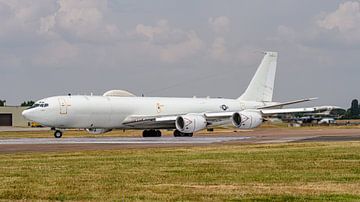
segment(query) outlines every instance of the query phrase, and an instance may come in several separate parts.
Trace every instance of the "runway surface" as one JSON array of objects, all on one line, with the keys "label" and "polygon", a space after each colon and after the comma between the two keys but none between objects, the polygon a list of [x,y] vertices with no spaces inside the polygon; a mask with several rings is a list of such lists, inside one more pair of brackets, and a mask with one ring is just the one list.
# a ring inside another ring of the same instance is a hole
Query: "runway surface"
[{"label": "runway surface", "polygon": [[12,127],[4,126],[0,126],[0,132],[29,132],[44,131],[48,131],[51,129],[47,127],[37,127],[33,128],[27,127]]},{"label": "runway surface", "polygon": [[29,145],[40,144],[206,144],[226,142],[233,141],[239,141],[249,139],[249,137],[234,137],[236,136],[228,137],[206,137],[202,136],[202,137],[158,137],[151,138],[131,137],[113,137],[91,138],[64,138],[60,139],[50,138],[26,138],[8,139],[4,139],[0,140],[0,145],[18,145],[25,144]]},{"label": "runway surface", "polygon": [[245,144],[268,144],[287,143],[310,142],[323,142],[346,141],[360,141],[360,129],[341,129],[331,128],[311,129],[307,128],[301,129],[283,128],[285,129],[267,128],[248,131],[231,132],[229,133],[220,132],[197,134],[193,137],[177,137],[167,136],[150,138],[113,136],[111,137],[64,137],[60,139],[56,139],[52,137],[46,138],[11,138],[0,138],[0,153],[35,152],[49,152],[72,151],[97,150],[122,149],[141,148],[173,147],[192,146],[198,146],[216,144],[230,144],[234,145]]}]

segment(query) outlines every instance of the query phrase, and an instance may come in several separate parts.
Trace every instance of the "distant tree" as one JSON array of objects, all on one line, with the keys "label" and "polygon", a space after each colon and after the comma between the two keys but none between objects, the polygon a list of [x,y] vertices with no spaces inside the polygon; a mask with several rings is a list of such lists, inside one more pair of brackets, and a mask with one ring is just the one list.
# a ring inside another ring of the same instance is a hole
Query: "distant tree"
[{"label": "distant tree", "polygon": [[31,106],[36,102],[33,101],[29,101],[21,103],[21,105],[22,107]]},{"label": "distant tree", "polygon": [[359,103],[357,99],[353,99],[355,100],[352,100],[350,111],[351,118],[358,118],[359,116],[360,111],[359,108]]},{"label": "distant tree", "polygon": [[0,106],[5,106],[6,100],[0,100]]},{"label": "distant tree", "polygon": [[338,118],[345,118],[347,114],[347,111],[344,109],[334,109],[330,111],[330,115],[331,115]]},{"label": "distant tree", "polygon": [[354,99],[353,101],[352,99],[351,106],[347,111],[345,115],[345,118],[350,119],[356,119],[360,117],[360,108],[359,103],[357,99]]}]

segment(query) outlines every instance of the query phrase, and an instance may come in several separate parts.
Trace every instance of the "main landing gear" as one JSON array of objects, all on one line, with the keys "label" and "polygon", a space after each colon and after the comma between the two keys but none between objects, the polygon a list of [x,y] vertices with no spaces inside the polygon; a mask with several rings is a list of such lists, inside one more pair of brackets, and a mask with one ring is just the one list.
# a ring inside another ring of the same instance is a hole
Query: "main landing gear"
[{"label": "main landing gear", "polygon": [[174,137],[192,137],[193,135],[193,133],[183,133],[177,130],[175,130],[173,134],[174,134]]},{"label": "main landing gear", "polygon": [[143,137],[161,137],[161,131],[159,130],[144,130],[143,133]]},{"label": "main landing gear", "polygon": [[62,131],[58,130],[55,130],[54,135],[55,138],[61,138],[62,136]]}]

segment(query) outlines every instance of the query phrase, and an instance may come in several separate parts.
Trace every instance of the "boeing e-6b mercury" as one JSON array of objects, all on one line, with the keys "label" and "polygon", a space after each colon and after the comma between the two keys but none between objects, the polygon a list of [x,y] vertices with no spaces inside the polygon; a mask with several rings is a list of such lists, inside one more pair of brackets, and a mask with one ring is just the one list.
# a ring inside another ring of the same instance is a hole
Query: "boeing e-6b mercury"
[{"label": "boeing e-6b mercury", "polygon": [[105,133],[115,129],[134,129],[143,130],[143,137],[157,137],[161,136],[160,129],[174,129],[174,136],[178,137],[183,136],[191,137],[193,133],[204,129],[208,127],[231,124],[236,127],[246,129],[258,127],[263,121],[263,117],[274,114],[304,112],[313,112],[333,109],[329,106],[306,108],[298,108],[282,109],[283,106],[312,100],[311,98],[282,103],[272,101],[277,62],[278,52],[266,52],[255,74],[245,92],[238,99],[188,98],[143,97],[138,97],[126,91],[116,90],[108,91],[102,96],[87,96],[77,95],[59,96],[46,98],[38,101],[31,107],[22,113],[25,118],[49,127],[55,130],[54,135],[57,138],[62,137],[62,129],[85,129],[89,132],[95,134]]}]

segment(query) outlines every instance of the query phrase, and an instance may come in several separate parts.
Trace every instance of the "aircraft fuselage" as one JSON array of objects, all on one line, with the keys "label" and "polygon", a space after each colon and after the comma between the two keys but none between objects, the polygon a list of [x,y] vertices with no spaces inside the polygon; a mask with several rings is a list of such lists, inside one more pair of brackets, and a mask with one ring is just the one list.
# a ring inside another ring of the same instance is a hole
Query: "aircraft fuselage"
[{"label": "aircraft fuselage", "polygon": [[[192,113],[220,112],[233,111],[239,111],[256,108],[262,106],[275,104],[272,102],[267,103],[261,102],[250,102],[233,99],[211,98],[173,98],[151,97],[122,97],[100,96],[58,96],[43,99],[37,102],[39,106],[24,111],[23,115],[29,119],[38,122],[42,125],[57,128],[93,128],[128,129],[129,127],[123,124],[129,116],[153,117],[158,116],[178,115]],[[135,129],[146,129],[138,125]]]}]

